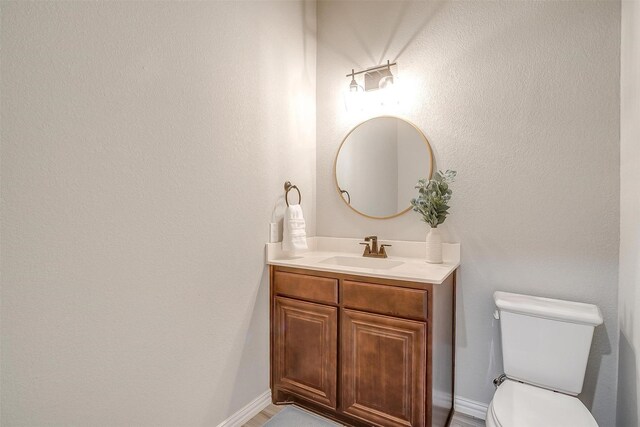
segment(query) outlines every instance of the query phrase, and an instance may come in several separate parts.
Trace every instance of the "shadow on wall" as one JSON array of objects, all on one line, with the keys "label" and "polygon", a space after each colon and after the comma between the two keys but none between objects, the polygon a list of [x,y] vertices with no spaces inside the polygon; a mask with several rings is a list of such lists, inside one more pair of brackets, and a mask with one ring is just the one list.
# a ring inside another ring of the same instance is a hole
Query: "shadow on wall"
[{"label": "shadow on wall", "polygon": [[[395,62],[412,43],[436,14],[445,2],[443,1],[431,3],[432,7],[428,14],[425,15],[425,19],[416,28],[405,44],[399,49],[392,61]],[[398,19],[396,20],[394,30],[384,51],[381,58],[380,63],[382,62],[389,46],[392,40],[406,13],[406,6],[402,9],[402,13],[398,15]],[[408,1],[405,5],[409,5]]]},{"label": "shadow on wall", "polygon": [[626,335],[621,332],[619,342],[619,372],[624,372],[624,375],[620,375],[618,379],[617,406],[617,424],[620,426],[637,426],[639,421],[638,416],[638,409],[637,383],[636,379],[638,376],[635,352]]},{"label": "shadow on wall", "polygon": [[316,37],[316,13],[315,6],[310,9],[308,1],[304,1],[302,4],[302,11],[301,15],[302,19],[302,27],[304,35],[302,42],[303,42],[303,58],[305,58],[304,67],[304,80],[306,84],[311,84],[312,80],[315,87],[315,70],[311,73],[309,72],[307,59],[310,54],[315,55],[315,49],[310,52],[309,45],[309,39],[313,40],[315,47]]},{"label": "shadow on wall", "polygon": [[[370,32],[370,19],[364,19],[351,8],[351,13],[346,13],[343,17],[344,21],[341,25],[351,29],[354,37],[366,55],[368,63],[362,64],[350,55],[353,46],[344,44],[340,45],[323,39],[325,45],[330,46],[333,52],[341,56],[350,63],[360,68],[365,68],[384,63],[387,58],[394,63],[434,17],[445,2],[441,1],[429,2],[429,10],[419,24],[412,24],[407,27],[407,19],[411,2],[392,2],[385,2],[387,12],[381,21],[376,20],[378,34],[384,39],[373,41],[363,35]],[[391,49],[391,45],[397,43],[397,39],[406,39],[403,44],[395,46],[392,50],[393,59],[386,56]],[[410,34],[399,34],[399,28],[415,28]],[[371,47],[381,47],[380,52],[373,52]],[[360,9],[357,13],[367,13],[367,11]],[[379,53],[379,57],[374,56]]]},{"label": "shadow on wall", "polygon": [[611,342],[605,324],[595,327],[595,329],[584,380],[583,391],[579,396],[580,399],[589,410],[593,412],[593,406],[600,370],[604,357],[612,353]]},{"label": "shadow on wall", "polygon": [[275,203],[272,212],[271,223],[277,223],[279,232],[277,241],[282,241],[283,237],[283,230],[284,226],[283,222],[285,213],[287,206],[285,196],[280,196]]}]

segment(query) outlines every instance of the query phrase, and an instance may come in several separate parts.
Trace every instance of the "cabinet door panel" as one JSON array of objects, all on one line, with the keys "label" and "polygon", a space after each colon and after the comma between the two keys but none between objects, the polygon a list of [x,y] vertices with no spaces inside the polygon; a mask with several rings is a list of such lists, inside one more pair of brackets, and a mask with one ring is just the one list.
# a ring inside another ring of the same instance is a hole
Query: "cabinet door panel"
[{"label": "cabinet door panel", "polygon": [[342,309],[341,317],[341,335],[342,383],[341,407],[343,412],[369,422],[385,426],[420,426],[425,426],[426,353],[426,323]]},{"label": "cabinet door panel", "polygon": [[276,297],[274,309],[274,367],[274,387],[289,392],[331,408],[336,408],[337,369],[337,308],[280,297]]}]

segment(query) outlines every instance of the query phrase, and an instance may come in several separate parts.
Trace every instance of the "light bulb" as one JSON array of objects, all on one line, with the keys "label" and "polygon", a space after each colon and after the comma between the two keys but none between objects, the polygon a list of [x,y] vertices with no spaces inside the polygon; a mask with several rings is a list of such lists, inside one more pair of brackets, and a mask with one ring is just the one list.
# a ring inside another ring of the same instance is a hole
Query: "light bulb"
[{"label": "light bulb", "polygon": [[358,84],[355,79],[355,75],[352,69],[352,79],[349,86],[349,90],[343,95],[344,99],[345,107],[347,111],[357,111],[362,109],[363,99],[362,101],[362,96],[364,92],[364,88]]},{"label": "light bulb", "polygon": [[394,84],[394,76],[392,75],[391,75],[383,77],[380,81],[379,86],[380,89],[386,89],[391,88]]},{"label": "light bulb", "polygon": [[387,76],[381,80],[380,91],[380,105],[390,105],[399,104],[399,87],[397,79],[392,76]]},{"label": "light bulb", "polygon": [[344,98],[345,107],[347,111],[353,112],[357,111],[361,111],[363,107],[363,100],[364,92],[361,86],[357,86],[359,87],[353,90],[345,91]]}]

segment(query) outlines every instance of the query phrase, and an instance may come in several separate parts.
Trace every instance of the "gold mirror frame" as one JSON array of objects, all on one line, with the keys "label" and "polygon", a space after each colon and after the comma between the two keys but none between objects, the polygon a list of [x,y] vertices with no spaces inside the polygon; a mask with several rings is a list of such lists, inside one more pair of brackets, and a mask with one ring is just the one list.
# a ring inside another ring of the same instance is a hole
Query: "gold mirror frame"
[{"label": "gold mirror frame", "polygon": [[428,179],[431,179],[433,174],[433,152],[428,140],[422,131],[413,123],[401,117],[389,115],[382,115],[384,116],[379,116],[368,119],[358,124],[348,132],[342,141],[336,153],[333,167],[334,177],[334,181],[337,193],[340,199],[352,210],[358,214],[371,219],[379,219],[379,220],[395,218],[411,210],[411,205],[402,211],[392,215],[381,217],[368,215],[356,209],[348,203],[346,201],[342,196],[338,182],[337,175],[337,162],[339,154],[348,137],[359,127],[370,121],[381,118],[392,118],[404,121],[413,127],[423,139],[427,148],[429,159],[429,172]]}]

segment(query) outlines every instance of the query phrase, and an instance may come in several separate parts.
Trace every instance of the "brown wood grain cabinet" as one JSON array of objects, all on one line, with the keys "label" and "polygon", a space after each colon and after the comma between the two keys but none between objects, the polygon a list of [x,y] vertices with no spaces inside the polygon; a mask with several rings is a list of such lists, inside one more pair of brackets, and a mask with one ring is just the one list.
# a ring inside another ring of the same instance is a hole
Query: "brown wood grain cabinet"
[{"label": "brown wood grain cabinet", "polygon": [[338,308],[281,297],[276,297],[274,312],[274,378],[281,389],[297,394],[332,409],[336,409],[337,373],[337,342]]},{"label": "brown wood grain cabinet", "polygon": [[426,323],[343,309],[341,320],[341,379],[342,389],[341,408],[343,412],[363,420],[369,420],[379,425],[398,426],[425,426],[425,417]]},{"label": "brown wood grain cabinet", "polygon": [[270,266],[271,290],[271,381],[272,399],[275,404],[293,403],[348,425],[361,426],[446,426],[453,412],[455,314],[455,271],[441,285],[381,279],[276,266]]}]

